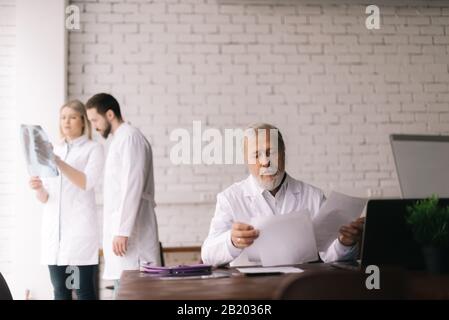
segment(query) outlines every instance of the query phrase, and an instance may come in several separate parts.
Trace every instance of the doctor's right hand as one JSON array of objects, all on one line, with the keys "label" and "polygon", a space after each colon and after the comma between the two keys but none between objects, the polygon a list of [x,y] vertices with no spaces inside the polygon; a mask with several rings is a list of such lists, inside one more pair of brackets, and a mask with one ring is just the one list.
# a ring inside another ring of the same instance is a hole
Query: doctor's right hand
[{"label": "doctor's right hand", "polygon": [[128,237],[122,236],[115,236],[113,239],[113,243],[112,245],[114,254],[121,257],[125,256],[128,248]]},{"label": "doctor's right hand", "polygon": [[42,181],[39,177],[35,176],[34,176],[30,178],[29,184],[31,189],[38,191],[43,189],[43,185]]},{"label": "doctor's right hand", "polygon": [[231,236],[231,240],[234,247],[242,249],[250,246],[259,235],[259,230],[254,229],[254,227],[250,225],[243,223],[236,222],[232,224]]}]

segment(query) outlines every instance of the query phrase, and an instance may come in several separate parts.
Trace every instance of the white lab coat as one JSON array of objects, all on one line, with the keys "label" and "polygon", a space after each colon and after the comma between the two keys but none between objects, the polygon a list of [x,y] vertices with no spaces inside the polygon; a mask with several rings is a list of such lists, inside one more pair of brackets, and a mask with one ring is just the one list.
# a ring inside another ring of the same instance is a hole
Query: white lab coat
[{"label": "white lab coat", "polygon": [[99,240],[99,231],[94,188],[100,180],[104,164],[104,153],[101,145],[87,138],[87,136],[81,136],[70,143],[64,142],[54,147],[54,153],[71,166],[82,172],[86,175],[86,191],[78,188],[62,174],[57,177],[43,179],[43,184],[49,195],[48,200],[44,206],[41,246],[41,263],[48,265],[91,265],[98,264]]},{"label": "white lab coat", "polygon": [[[231,230],[233,222],[241,222],[249,224],[252,217],[279,214],[297,213],[307,208],[313,216],[317,214],[320,207],[326,198],[320,189],[294,179],[288,175],[280,188],[285,188],[282,202],[275,209],[275,213],[263,194],[264,190],[258,186],[257,181],[250,174],[248,178],[232,185],[224,191],[218,194],[215,214],[211,222],[209,234],[203,245],[201,254],[203,262],[207,264],[220,265],[231,263],[231,265],[249,265],[254,264],[247,259],[245,251],[234,247],[231,241]],[[347,259],[354,257],[356,252],[356,247],[345,247],[336,239],[325,252],[319,253],[322,260],[326,262]]]},{"label": "white lab coat", "polygon": [[[151,147],[149,143],[141,132],[127,123],[122,123],[114,133],[108,152],[105,168],[104,193],[104,214],[103,247],[105,262],[104,279],[115,280],[119,279],[123,270],[138,270],[141,263],[149,262],[160,266],[159,243],[157,224],[155,212],[153,164]],[[114,236],[128,236],[128,250],[124,257],[116,256],[113,252],[112,245]]]}]

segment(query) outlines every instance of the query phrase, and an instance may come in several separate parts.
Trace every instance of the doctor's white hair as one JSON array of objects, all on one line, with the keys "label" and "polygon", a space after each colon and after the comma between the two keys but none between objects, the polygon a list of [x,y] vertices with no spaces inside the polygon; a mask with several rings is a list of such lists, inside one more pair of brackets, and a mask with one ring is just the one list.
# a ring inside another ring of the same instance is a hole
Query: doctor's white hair
[{"label": "doctor's white hair", "polygon": [[256,123],[249,125],[245,130],[245,138],[247,138],[251,135],[257,134],[259,130],[275,130],[277,131],[278,141],[278,150],[283,153],[285,153],[285,145],[283,137],[279,129],[273,125],[266,123]]}]

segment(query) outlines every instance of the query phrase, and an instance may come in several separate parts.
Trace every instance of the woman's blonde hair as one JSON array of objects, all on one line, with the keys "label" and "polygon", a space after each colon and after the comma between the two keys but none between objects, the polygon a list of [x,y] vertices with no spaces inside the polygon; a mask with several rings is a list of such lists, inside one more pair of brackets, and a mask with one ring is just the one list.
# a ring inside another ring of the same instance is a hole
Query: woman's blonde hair
[{"label": "woman's blonde hair", "polygon": [[[88,139],[92,139],[92,131],[90,122],[88,119],[86,110],[85,106],[81,101],[77,100],[72,100],[64,104],[60,109],[60,113],[61,113],[63,109],[67,107],[75,111],[80,114],[81,117],[84,125],[82,133],[83,135],[87,135]],[[60,133],[61,137],[64,137],[61,125],[60,126]]]}]

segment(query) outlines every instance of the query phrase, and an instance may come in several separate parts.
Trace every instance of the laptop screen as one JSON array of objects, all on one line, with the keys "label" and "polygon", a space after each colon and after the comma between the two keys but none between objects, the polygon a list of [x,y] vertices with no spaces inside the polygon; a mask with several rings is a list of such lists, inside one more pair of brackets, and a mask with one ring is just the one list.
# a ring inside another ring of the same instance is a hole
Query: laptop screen
[{"label": "laptop screen", "polygon": [[424,198],[430,196],[434,193],[442,197],[449,197],[449,172],[448,168],[449,160],[449,136],[421,135],[398,135],[390,135],[390,140],[395,162],[402,195],[405,198]]}]

